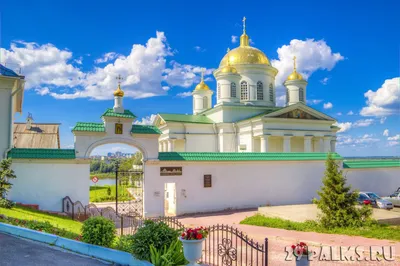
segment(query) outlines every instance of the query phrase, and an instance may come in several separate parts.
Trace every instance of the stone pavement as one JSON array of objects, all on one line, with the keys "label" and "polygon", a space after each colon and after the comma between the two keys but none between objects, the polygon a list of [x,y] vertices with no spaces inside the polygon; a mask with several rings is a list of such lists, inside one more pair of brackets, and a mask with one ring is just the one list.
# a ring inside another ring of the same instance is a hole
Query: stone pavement
[{"label": "stone pavement", "polygon": [[208,226],[218,224],[232,225],[242,231],[259,243],[264,243],[264,239],[268,236],[269,244],[269,264],[274,266],[277,265],[294,265],[295,261],[285,261],[286,253],[284,249],[299,241],[306,242],[313,249],[319,249],[320,246],[363,246],[366,248],[372,246],[395,246],[396,257],[395,261],[389,262],[379,261],[381,262],[344,262],[322,261],[312,261],[311,266],[318,265],[324,266],[327,265],[390,265],[400,265],[400,242],[391,241],[341,235],[325,234],[309,232],[290,231],[288,230],[263,227],[244,225],[239,224],[240,221],[249,216],[253,215],[258,212],[255,209],[254,211],[232,212],[225,212],[210,214],[188,216],[178,217],[181,222],[187,226],[191,227],[198,226]]},{"label": "stone pavement", "polygon": [[0,234],[0,266],[23,266],[27,265],[42,266],[80,266],[111,265],[111,264],[73,253],[41,243],[25,239],[19,238],[4,234]]}]

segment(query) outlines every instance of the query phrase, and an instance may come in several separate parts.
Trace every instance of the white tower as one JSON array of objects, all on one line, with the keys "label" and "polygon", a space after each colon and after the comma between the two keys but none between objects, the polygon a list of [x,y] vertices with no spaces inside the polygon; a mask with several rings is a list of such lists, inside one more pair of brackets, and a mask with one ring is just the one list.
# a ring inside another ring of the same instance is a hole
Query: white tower
[{"label": "white tower", "polygon": [[295,55],[293,59],[294,63],[294,71],[289,75],[287,79],[284,83],[284,85],[286,88],[286,101],[288,106],[300,102],[305,104],[306,102],[306,87],[308,83],[303,78],[297,71],[296,68],[296,59]]},{"label": "white tower", "polygon": [[204,81],[204,74],[202,70],[201,78],[201,82],[196,86],[194,91],[192,92],[193,98],[193,114],[197,114],[201,112],[210,108],[211,108],[211,104],[212,96],[213,93],[208,86]]},{"label": "white tower", "polygon": [[[240,81],[241,77],[238,73],[235,67],[231,66],[228,59],[227,65],[221,68],[217,69],[214,73],[214,75],[217,81],[217,104],[230,103],[240,103]],[[229,47],[226,53],[230,53]]]},{"label": "white tower", "polygon": [[124,95],[124,92],[121,90],[120,85],[122,79],[123,79],[120,75],[116,78],[118,81],[118,86],[117,90],[114,91],[114,105],[113,109],[115,113],[124,113],[123,103],[122,103]]}]

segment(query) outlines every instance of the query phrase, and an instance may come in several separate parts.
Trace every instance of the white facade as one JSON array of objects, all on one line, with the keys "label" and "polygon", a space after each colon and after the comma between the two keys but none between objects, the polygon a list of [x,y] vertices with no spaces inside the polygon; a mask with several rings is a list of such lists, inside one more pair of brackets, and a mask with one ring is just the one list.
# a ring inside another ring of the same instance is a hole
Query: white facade
[{"label": "white facade", "polygon": [[62,208],[62,200],[66,195],[75,201],[80,201],[85,207],[89,202],[89,192],[90,160],[45,160],[41,159],[31,160],[14,159],[12,166],[17,178],[11,180],[13,185],[12,189],[8,195],[9,199],[18,203],[29,204],[37,204],[41,210],[61,212]]}]

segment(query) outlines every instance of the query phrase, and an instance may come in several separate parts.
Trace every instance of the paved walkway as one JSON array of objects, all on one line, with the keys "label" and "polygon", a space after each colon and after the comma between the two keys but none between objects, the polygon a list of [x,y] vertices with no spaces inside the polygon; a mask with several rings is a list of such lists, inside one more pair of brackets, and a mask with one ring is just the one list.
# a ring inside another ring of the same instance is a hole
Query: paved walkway
[{"label": "paved walkway", "polygon": [[20,266],[24,265],[51,266],[57,265],[58,266],[81,266],[110,265],[110,264],[62,250],[62,249],[50,247],[46,244],[41,243],[8,235],[0,234],[0,266]]},{"label": "paved walkway", "polygon": [[254,215],[258,211],[246,211],[242,212],[228,212],[212,214],[183,217],[178,217],[181,222],[187,226],[206,226],[218,224],[230,225],[242,231],[259,243],[264,243],[265,236],[269,239],[269,261],[270,265],[294,265],[294,261],[285,261],[286,253],[284,249],[299,241],[307,242],[313,248],[319,249],[320,246],[362,246],[366,247],[375,246],[395,246],[396,261],[392,262],[346,262],[330,262],[313,261],[310,265],[342,265],[346,264],[357,265],[400,265],[400,242],[372,239],[368,238],[339,235],[292,231],[281,229],[244,225],[239,224],[240,221],[249,216]]}]

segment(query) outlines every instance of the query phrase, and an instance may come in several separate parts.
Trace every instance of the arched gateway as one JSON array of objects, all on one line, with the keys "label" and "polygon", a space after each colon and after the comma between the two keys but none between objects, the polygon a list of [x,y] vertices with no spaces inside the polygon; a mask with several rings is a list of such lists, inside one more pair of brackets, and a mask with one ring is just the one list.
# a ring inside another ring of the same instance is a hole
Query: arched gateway
[{"label": "arched gateway", "polygon": [[[144,125],[133,124],[136,117],[132,112],[123,108],[122,102],[124,94],[119,85],[114,94],[115,103],[113,108],[107,109],[101,116],[102,122],[97,123],[91,122],[78,122],[72,130],[74,137],[76,157],[84,159],[89,157],[93,149],[101,145],[113,143],[124,143],[138,148],[143,153],[143,180],[145,176],[146,164],[149,161],[158,160],[158,139],[160,132],[156,126]],[[134,208],[143,212],[138,214],[143,215],[144,203],[144,195],[135,195],[135,202],[129,202],[129,204],[142,205]],[[116,207],[118,212],[119,207]]]}]

